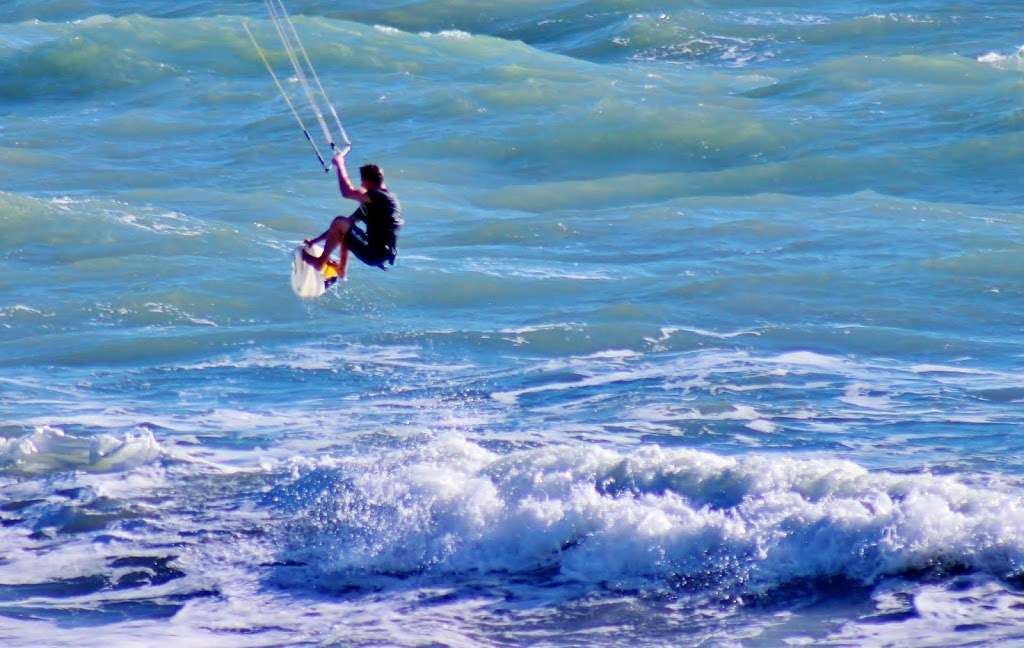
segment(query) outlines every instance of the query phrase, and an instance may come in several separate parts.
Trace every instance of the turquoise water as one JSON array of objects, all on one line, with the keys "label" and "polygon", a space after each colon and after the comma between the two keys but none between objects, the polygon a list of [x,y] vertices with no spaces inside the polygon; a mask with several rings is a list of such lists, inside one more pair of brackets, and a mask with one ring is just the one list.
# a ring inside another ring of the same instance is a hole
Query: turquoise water
[{"label": "turquoise water", "polygon": [[245,18],[266,45],[275,38],[258,2],[8,0],[0,10],[0,642],[9,646],[269,645],[1014,645],[1024,639],[1024,439],[1024,290],[1024,155],[1024,7],[1016,2],[653,2],[624,0],[497,2],[289,2],[298,27],[355,143],[351,162],[379,162],[406,210],[399,263],[386,273],[353,264],[349,281],[314,303],[295,299],[287,283],[292,248],[350,209],[309,152],[240,26]]}]

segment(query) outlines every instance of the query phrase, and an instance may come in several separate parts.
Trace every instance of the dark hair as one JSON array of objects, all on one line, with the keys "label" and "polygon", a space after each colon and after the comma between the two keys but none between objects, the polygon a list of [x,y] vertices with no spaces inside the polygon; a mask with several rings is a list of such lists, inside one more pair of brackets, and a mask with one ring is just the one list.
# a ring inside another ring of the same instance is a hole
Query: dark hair
[{"label": "dark hair", "polygon": [[379,166],[372,164],[368,164],[360,167],[360,175],[362,179],[370,182],[376,185],[381,185],[383,182],[383,173]]}]

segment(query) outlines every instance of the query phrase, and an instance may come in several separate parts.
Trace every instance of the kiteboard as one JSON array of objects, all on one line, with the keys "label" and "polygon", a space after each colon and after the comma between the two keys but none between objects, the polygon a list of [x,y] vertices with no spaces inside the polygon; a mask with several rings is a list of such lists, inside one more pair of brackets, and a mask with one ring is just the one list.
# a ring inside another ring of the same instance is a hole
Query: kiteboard
[{"label": "kiteboard", "polygon": [[293,292],[302,299],[315,299],[323,295],[329,287],[338,281],[338,273],[334,266],[325,263],[322,269],[318,270],[302,258],[302,251],[307,251],[311,256],[319,257],[323,250],[318,244],[313,246],[300,246],[294,251],[292,264],[291,285]]}]

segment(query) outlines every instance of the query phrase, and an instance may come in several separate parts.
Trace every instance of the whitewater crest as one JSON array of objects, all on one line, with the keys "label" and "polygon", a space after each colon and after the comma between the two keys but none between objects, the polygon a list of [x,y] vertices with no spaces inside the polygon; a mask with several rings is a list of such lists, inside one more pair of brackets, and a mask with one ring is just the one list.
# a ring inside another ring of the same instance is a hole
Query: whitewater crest
[{"label": "whitewater crest", "polygon": [[1007,54],[996,52],[990,52],[977,57],[977,61],[1000,69],[1011,70],[1024,70],[1024,46],[1020,46],[1015,53]]},{"label": "whitewater crest", "polygon": [[41,426],[31,433],[18,438],[0,439],[0,471],[27,474],[43,474],[69,470],[80,470],[88,472],[114,472],[126,470],[151,462],[161,456],[162,450],[151,431],[143,429],[136,432],[129,432],[119,438],[108,433],[89,437],[70,435],[55,427]]},{"label": "whitewater crest", "polygon": [[709,587],[743,593],[762,593],[799,581],[839,578],[869,585],[887,576],[931,570],[969,569],[1004,577],[1017,574],[1024,556],[1024,512],[1018,491],[969,485],[948,477],[873,473],[851,462],[761,455],[727,457],[694,450],[646,447],[627,454],[586,446],[550,447],[498,456],[461,437],[448,437],[421,448],[364,459],[310,464],[297,468],[297,479],[273,492],[269,500],[288,514],[286,559],[310,566],[324,587],[369,574],[477,573],[482,572],[550,573],[554,579],[636,587],[638,582],[677,587]]}]

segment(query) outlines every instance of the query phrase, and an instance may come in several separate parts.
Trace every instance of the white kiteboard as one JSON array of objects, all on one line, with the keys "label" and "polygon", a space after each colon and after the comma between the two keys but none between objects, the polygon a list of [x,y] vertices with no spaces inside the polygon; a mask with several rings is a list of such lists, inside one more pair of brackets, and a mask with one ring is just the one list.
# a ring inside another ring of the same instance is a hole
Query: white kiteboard
[{"label": "white kiteboard", "polygon": [[302,253],[304,249],[312,256],[319,257],[323,250],[320,245],[308,246],[300,246],[294,250],[291,277],[291,286],[295,294],[302,299],[314,299],[323,295],[326,291],[325,282],[338,276],[333,267],[325,265],[323,271],[319,271],[302,258]]}]

